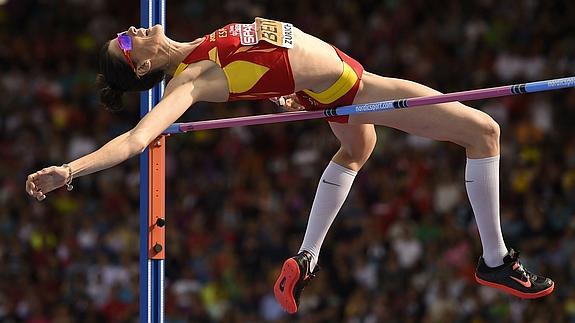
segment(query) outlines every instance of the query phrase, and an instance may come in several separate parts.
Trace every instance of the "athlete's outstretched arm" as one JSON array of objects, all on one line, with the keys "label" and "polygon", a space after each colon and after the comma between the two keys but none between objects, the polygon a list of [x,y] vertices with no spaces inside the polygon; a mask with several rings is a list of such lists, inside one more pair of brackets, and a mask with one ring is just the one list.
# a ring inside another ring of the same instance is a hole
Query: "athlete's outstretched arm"
[{"label": "athlete's outstretched arm", "polygon": [[169,92],[133,129],[115,138],[96,151],[68,163],[69,167],[53,166],[45,168],[28,176],[26,183],[26,190],[28,194],[40,200],[44,199],[47,193],[65,185],[70,176],[74,178],[112,167],[144,151],[147,146],[169,126],[179,118],[191,105],[199,100],[199,94],[191,81],[177,87]]}]

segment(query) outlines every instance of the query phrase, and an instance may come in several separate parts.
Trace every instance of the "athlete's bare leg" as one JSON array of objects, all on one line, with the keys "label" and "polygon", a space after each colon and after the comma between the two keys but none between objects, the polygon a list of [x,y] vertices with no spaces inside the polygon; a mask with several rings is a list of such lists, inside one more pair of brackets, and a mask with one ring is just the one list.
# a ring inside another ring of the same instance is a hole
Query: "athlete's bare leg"
[{"label": "athlete's bare leg", "polygon": [[[499,140],[500,130],[498,125],[489,115],[458,102],[355,115],[350,116],[350,124],[371,123],[391,127],[413,134],[437,140],[450,141],[465,147],[468,159],[465,174],[467,193],[474,211],[482,242],[484,258],[488,266],[497,266],[503,264],[503,258],[507,252],[500,226],[499,203]],[[382,77],[366,72],[362,80],[362,86],[356,97],[356,103],[374,102],[394,99],[436,95],[441,93],[418,83],[400,79]]]},{"label": "athlete's bare leg", "polygon": [[[350,115],[350,124],[359,124],[368,123],[386,126],[401,130],[411,134],[442,141],[451,141],[464,147],[468,157],[474,159],[495,156],[499,154],[499,126],[489,115],[458,102],[416,107],[398,110]],[[365,71],[361,86],[354,103],[365,103],[404,98],[434,95],[440,94],[440,92],[418,83],[400,79],[382,77]]]}]

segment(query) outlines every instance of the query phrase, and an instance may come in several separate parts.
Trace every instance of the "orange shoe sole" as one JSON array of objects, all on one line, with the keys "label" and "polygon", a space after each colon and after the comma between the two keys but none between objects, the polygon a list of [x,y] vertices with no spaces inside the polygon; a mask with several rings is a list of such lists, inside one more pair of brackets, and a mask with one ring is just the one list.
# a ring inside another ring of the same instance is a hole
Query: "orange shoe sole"
[{"label": "orange shoe sole", "polygon": [[504,292],[523,299],[534,299],[538,298],[543,297],[551,293],[554,289],[554,282],[547,288],[543,290],[536,293],[527,293],[521,292],[503,285],[483,280],[476,275],[475,274],[475,279],[479,284],[498,289]]},{"label": "orange shoe sole", "polygon": [[298,308],[295,300],[293,296],[293,291],[296,284],[299,279],[300,275],[300,271],[299,267],[297,263],[293,258],[288,258],[284,263],[280,274],[274,285],[274,295],[277,301],[285,311],[286,311],[290,314],[296,313]]}]

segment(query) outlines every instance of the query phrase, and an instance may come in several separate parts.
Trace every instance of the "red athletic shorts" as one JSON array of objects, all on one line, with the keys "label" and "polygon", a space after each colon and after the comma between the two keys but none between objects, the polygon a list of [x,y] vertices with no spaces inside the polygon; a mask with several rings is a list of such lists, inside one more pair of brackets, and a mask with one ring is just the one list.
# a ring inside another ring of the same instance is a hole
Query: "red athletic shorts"
[{"label": "red athletic shorts", "polygon": [[[296,93],[299,102],[308,110],[315,110],[338,107],[352,104],[358,91],[364,69],[362,65],[358,62],[338,49],[334,45],[334,48],[344,64],[344,71],[338,80],[328,89],[320,93],[315,93],[308,90],[300,91]],[[347,123],[349,115],[325,118],[332,122]]]}]

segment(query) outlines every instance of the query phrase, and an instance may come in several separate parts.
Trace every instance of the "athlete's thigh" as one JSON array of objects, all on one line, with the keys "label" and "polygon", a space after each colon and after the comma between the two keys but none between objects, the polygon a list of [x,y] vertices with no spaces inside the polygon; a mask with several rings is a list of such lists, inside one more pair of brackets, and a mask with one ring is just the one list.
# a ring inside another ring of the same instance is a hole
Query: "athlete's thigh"
[{"label": "athlete's thigh", "polygon": [[[450,103],[377,112],[351,115],[349,120],[351,124],[369,123],[391,127],[413,134],[437,140],[449,140],[457,143],[476,134],[478,127],[490,117],[482,112],[464,105],[458,102]],[[366,72],[362,80],[362,85],[354,101],[355,104],[405,98],[436,95],[441,93],[418,83],[400,79],[383,77]]]}]

